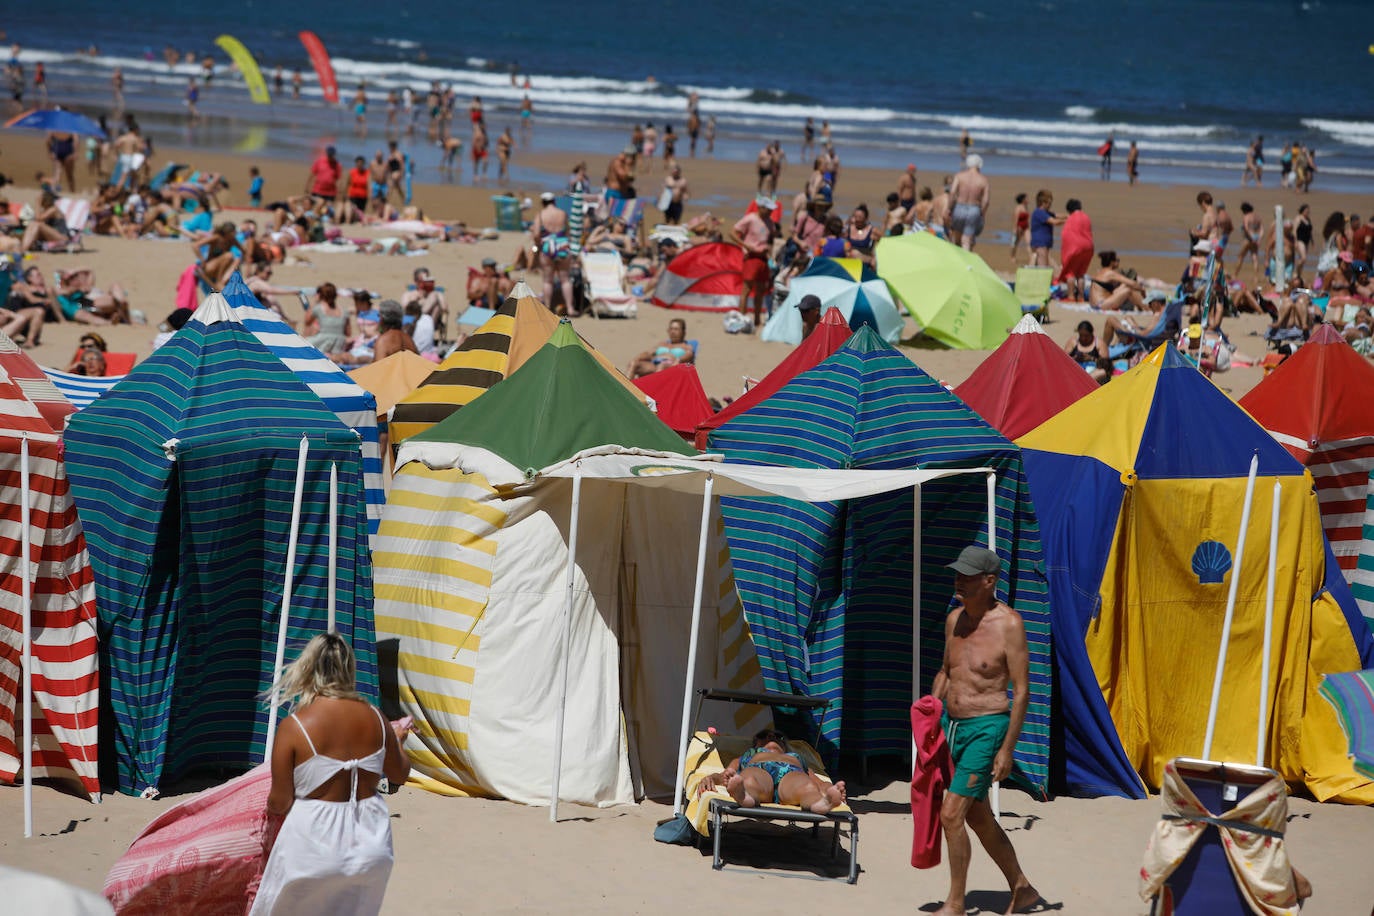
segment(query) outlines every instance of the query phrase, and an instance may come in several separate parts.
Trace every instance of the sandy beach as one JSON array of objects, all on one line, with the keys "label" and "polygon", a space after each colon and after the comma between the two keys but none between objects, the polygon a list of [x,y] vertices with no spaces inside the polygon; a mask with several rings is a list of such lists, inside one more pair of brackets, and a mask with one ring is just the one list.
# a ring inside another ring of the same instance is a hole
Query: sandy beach
[{"label": "sandy beach", "polygon": [[[907,785],[899,779],[849,787],[854,808],[862,815],[860,858],[864,870],[856,887],[805,879],[841,874],[845,863],[829,864],[821,842],[811,854],[778,859],[778,845],[760,840],[728,845],[726,873],[712,874],[709,853],[653,843],[652,828],[672,810],[658,801],[601,810],[564,806],[564,823],[548,824],[547,810],[500,801],[444,798],[406,787],[391,797],[396,856],[385,913],[637,913],[698,906],[708,898],[727,908],[756,906],[759,899],[789,911],[897,913],[936,909],[946,889],[946,869],[917,872],[910,867],[911,819]],[[1004,821],[1027,873],[1048,901],[1068,913],[1148,914],[1135,889],[1145,843],[1160,811],[1158,800],[1060,798],[1042,803],[1011,791],[1003,794]],[[1058,203],[1077,196],[1093,220],[1097,249],[1118,249],[1126,265],[1173,285],[1184,264],[1188,228],[1197,222],[1196,187],[1033,179],[1005,174],[999,162],[988,163],[993,193],[989,232],[979,249],[993,268],[1009,277],[1014,269],[1005,244],[1015,193],[1049,188]],[[0,790],[0,861],[96,890],[137,831],[176,797],[149,801],[114,795],[96,806],[42,785],[35,789],[35,838],[22,839],[22,798],[19,789]],[[1344,916],[1368,912],[1374,891],[1368,848],[1374,812],[1298,799],[1291,803],[1288,836],[1291,855],[1316,888],[1304,913]],[[191,259],[187,243],[87,236],[85,253],[33,256],[46,273],[81,265],[94,269],[99,286],[120,282],[149,323],[100,329],[113,350],[149,354],[158,323],[172,310],[176,279]],[[459,309],[466,273],[486,256],[508,262],[524,237],[508,232],[497,241],[437,245],[420,258],[311,253],[311,262],[278,266],[273,283],[311,288],[326,281],[397,298],[418,266],[428,267]],[[737,396],[744,376],[761,377],[790,352],[788,347],[724,332],[719,316],[688,313],[688,336],[699,339],[698,369],[709,396]],[[269,201],[303,190],[308,164],[160,147],[154,166],[171,159],[225,174],[234,186],[221,200],[243,219],[249,165],[262,167]],[[694,195],[687,216],[709,211],[733,222],[753,192],[753,170],[749,163],[682,159]],[[663,337],[669,314],[646,303],[635,320],[576,319],[579,332],[620,367]],[[473,230],[493,224],[492,185],[432,184],[421,174],[416,199],[429,218],[466,221]],[[1371,213],[1374,197],[1228,187],[1210,188],[1237,215],[1244,199],[1272,220],[1274,206],[1310,203],[1317,226],[1332,209]],[[34,200],[31,175],[47,166],[41,136],[5,135],[0,170],[21,179],[10,199]],[[836,190],[836,213],[865,201],[877,213],[897,174],[846,168]],[[901,351],[933,376],[953,386],[967,377],[988,353],[917,347]],[[1002,879],[985,854],[975,846],[968,904],[982,912],[1001,912],[1008,899]],[[50,324],[32,355],[41,364],[65,369],[84,326]],[[1261,358],[1266,317],[1228,319],[1225,327],[1246,357]],[[1084,317],[1100,328],[1103,316],[1054,307],[1046,330],[1062,344]],[[564,174],[580,155],[543,150],[519,155],[548,174]],[[1236,398],[1260,380],[1258,368],[1235,368],[1214,380]],[[655,193],[663,178],[661,161],[638,182],[642,196]],[[789,165],[781,183],[788,197],[805,177],[800,166]],[[379,146],[382,138],[341,145],[341,159]],[[595,183],[604,170],[605,156],[587,159]],[[512,187],[516,195],[537,197],[544,187]],[[922,172],[918,183],[938,186],[941,175]],[[621,144],[608,137],[607,155]]]}]

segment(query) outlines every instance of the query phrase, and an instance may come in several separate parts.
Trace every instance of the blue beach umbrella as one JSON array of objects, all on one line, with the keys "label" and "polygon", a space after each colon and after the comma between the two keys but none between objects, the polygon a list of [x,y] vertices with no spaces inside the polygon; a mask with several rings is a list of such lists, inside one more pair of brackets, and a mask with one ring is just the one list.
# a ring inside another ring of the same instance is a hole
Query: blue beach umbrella
[{"label": "blue beach umbrella", "polygon": [[108,139],[107,134],[96,121],[82,114],[58,108],[51,109],[35,109],[19,114],[5,123],[3,128],[61,132],[92,136]]},{"label": "blue beach umbrella", "polygon": [[786,300],[773,311],[761,334],[762,340],[798,344],[802,339],[802,320],[796,305],[805,295],[816,295],[821,301],[821,315],[830,307],[837,307],[855,332],[866,323],[889,343],[897,343],[903,330],[903,319],[884,280],[880,279],[872,268],[853,258],[815,258],[807,268],[792,281]]}]

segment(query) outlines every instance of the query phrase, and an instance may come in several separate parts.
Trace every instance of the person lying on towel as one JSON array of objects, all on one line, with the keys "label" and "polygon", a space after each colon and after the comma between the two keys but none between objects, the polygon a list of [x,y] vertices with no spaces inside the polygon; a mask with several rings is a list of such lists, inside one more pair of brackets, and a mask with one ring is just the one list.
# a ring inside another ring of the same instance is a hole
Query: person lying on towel
[{"label": "person lying on towel", "polygon": [[755,807],[761,804],[773,803],[798,806],[817,814],[826,814],[846,802],[845,782],[841,781],[831,784],[809,772],[800,755],[792,751],[784,734],[773,729],[764,729],[756,734],[751,748],[733,761],[722,772],[705,777],[698,786],[698,793],[723,786],[728,794],[742,807]]}]

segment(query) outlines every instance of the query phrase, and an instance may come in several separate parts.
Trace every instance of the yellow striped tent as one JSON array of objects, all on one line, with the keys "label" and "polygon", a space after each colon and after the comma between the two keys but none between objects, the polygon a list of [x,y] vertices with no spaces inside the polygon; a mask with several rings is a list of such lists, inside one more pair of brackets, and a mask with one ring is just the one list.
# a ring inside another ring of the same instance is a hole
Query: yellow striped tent
[{"label": "yellow striped tent", "polygon": [[[686,446],[598,367],[567,326],[513,379],[478,400],[456,417],[402,447],[374,558],[378,644],[395,652],[399,702],[417,725],[404,746],[413,764],[411,784],[440,794],[497,796],[538,805],[549,801],[569,568],[573,568],[573,602],[560,800],[591,805],[629,803],[642,796],[670,796],[674,782],[702,500],[693,494],[610,481],[586,481],[580,503],[576,563],[568,563],[572,483],[566,479],[530,479],[526,471],[597,449],[680,456]],[[761,691],[761,672],[736,590],[722,526],[716,517],[707,570],[696,684]],[[701,722],[726,732],[749,734],[768,723],[758,706],[708,708]],[[511,431],[513,416],[541,424],[531,439]],[[543,450],[552,442],[563,450],[556,459]]]},{"label": "yellow striped tent", "polygon": [[[525,283],[519,282],[493,317],[481,326],[438,366],[425,382],[396,404],[390,423],[391,442],[396,444],[421,433],[448,417],[518,369],[547,342],[559,324],[559,318],[548,310]],[[598,351],[588,345],[586,349],[596,361],[643,404],[648,399]]]}]

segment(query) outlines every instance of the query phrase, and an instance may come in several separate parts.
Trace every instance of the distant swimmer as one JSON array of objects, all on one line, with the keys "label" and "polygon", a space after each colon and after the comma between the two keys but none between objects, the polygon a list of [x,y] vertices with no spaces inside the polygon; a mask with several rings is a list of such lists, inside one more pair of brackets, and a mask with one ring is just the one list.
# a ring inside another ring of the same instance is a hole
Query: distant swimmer
[{"label": "distant swimmer", "polygon": [[962,129],[959,142],[961,159],[966,159],[973,147],[973,141],[968,129]]}]

